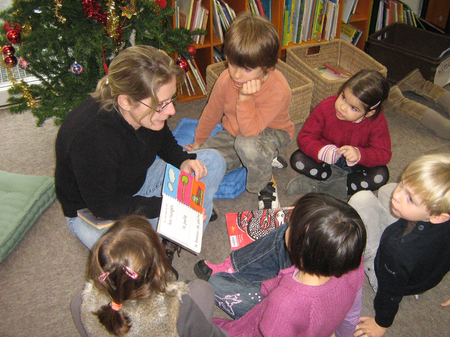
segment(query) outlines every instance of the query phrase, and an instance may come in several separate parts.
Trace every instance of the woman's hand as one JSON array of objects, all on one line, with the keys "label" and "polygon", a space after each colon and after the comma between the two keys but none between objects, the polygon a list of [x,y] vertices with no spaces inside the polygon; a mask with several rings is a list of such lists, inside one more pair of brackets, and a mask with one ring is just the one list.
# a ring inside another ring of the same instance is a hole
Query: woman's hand
[{"label": "woman's hand", "polygon": [[198,181],[199,180],[206,176],[208,172],[206,166],[200,161],[196,159],[189,159],[187,160],[186,160],[181,164],[180,169],[185,172],[192,175],[193,172],[195,177]]},{"label": "woman's hand", "polygon": [[359,323],[356,327],[354,335],[356,337],[380,337],[384,335],[387,330],[387,328],[382,327],[377,324],[374,317],[369,317],[365,316],[367,317],[361,317]]}]

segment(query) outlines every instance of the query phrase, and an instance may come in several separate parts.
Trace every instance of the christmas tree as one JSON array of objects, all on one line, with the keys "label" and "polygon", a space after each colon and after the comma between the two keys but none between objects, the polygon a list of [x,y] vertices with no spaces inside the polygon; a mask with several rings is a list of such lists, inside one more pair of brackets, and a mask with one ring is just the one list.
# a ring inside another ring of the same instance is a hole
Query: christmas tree
[{"label": "christmas tree", "polygon": [[[17,114],[30,109],[40,125],[47,119],[55,117],[55,123],[60,124],[69,111],[86,99],[95,89],[97,81],[106,74],[110,62],[119,51],[134,44],[151,45],[170,54],[187,53],[189,47],[193,42],[191,35],[203,33],[200,29],[193,32],[183,28],[172,28],[174,9],[164,0],[153,1],[149,0],[13,0],[12,6],[0,13],[0,17],[3,21],[2,48],[3,66],[8,69],[13,84],[8,101],[14,105],[9,109]],[[24,82],[15,80],[10,70],[17,65],[39,79],[41,84],[28,85]]]}]

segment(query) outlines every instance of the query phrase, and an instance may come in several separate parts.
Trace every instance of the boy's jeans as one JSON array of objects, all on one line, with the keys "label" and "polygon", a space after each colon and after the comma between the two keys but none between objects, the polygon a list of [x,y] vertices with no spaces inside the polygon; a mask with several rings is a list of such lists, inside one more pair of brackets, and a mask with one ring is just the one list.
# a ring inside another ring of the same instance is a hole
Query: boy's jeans
[{"label": "boy's jeans", "polygon": [[262,301],[263,297],[260,293],[261,285],[262,281],[276,277],[279,271],[292,266],[285,243],[285,234],[287,227],[286,223],[278,227],[270,233],[262,238],[240,249],[234,251],[230,254],[231,260],[235,273],[218,273],[211,276],[208,282],[213,286],[215,296],[216,304],[229,315],[236,319],[242,316],[254,306]]},{"label": "boy's jeans", "polygon": [[[222,156],[218,151],[210,149],[194,151],[197,155],[197,159],[203,162],[207,168],[208,172],[207,176],[202,179],[206,186],[205,191],[204,206],[207,218],[204,222],[204,230],[209,222],[213,207],[213,197],[216,192],[225,173],[226,164]],[[147,176],[143,185],[136,195],[148,197],[156,196],[161,197],[162,193],[162,188],[166,165],[166,162],[158,158],[147,171]],[[85,246],[91,250],[97,241],[109,228],[98,230],[78,217],[70,218],[66,217],[66,223],[73,234],[80,239]],[[148,219],[154,229],[156,229],[159,217],[152,219]]]}]

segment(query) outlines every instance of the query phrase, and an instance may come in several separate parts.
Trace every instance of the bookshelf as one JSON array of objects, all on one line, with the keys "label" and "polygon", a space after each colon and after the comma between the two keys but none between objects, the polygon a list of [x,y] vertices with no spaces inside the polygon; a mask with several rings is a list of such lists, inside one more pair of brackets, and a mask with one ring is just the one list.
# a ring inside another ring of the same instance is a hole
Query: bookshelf
[{"label": "bookshelf", "polygon": [[[194,58],[200,73],[205,80],[206,78],[206,70],[207,66],[214,63],[213,53],[214,47],[222,47],[222,42],[213,33],[213,0],[202,0],[202,5],[210,11],[207,27],[207,34],[203,44],[193,44],[197,51]],[[349,22],[364,33],[357,45],[358,48],[363,49],[367,35],[370,19],[372,4],[372,0],[359,0],[356,11]],[[279,33],[280,41],[282,40],[284,10],[285,0],[271,0],[271,21]],[[249,0],[225,0],[228,4],[237,14],[248,9]],[[197,87],[196,93],[190,96],[185,93],[179,96],[179,101],[183,102],[205,97]],[[339,36],[344,0],[339,0],[339,11],[337,25],[337,36]],[[279,56],[280,59],[285,59],[286,49],[297,44],[288,43],[288,45],[281,48]],[[312,43],[317,42],[316,40],[301,43]],[[171,5],[174,6],[174,0]]]}]

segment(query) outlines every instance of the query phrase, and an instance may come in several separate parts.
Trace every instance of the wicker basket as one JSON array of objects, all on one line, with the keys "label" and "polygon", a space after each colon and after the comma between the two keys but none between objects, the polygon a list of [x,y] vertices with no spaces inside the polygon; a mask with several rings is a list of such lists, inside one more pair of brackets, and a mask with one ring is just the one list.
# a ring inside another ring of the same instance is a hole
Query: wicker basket
[{"label": "wicker basket", "polygon": [[374,70],[378,71],[386,77],[387,73],[387,68],[365,53],[351,44],[341,39],[336,39],[329,42],[323,42],[292,47],[287,49],[287,64],[294,68],[310,79],[314,82],[314,89],[311,104],[311,110],[324,99],[330,96],[335,95],[340,87],[347,79],[333,80],[329,80],[321,76],[316,70],[325,63],[331,66],[343,68],[354,74],[363,69]]},{"label": "wicker basket", "polygon": [[[313,89],[314,85],[312,81],[288,65],[284,61],[279,60],[276,67],[285,77],[292,91],[292,100],[289,109],[291,120],[294,124],[303,123],[309,115]],[[227,61],[213,64],[208,66],[206,70],[206,80],[208,93],[210,93],[214,84],[218,77],[227,67]]]}]

